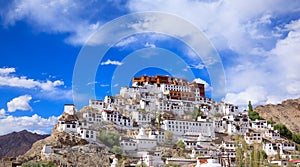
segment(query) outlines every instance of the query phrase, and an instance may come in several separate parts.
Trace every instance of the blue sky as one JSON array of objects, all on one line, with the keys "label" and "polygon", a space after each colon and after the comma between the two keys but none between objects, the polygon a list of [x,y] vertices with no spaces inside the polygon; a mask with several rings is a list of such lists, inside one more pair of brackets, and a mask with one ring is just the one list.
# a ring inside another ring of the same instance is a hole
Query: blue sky
[{"label": "blue sky", "polygon": [[[219,80],[226,83],[222,96],[216,96],[217,100],[221,100],[241,106],[245,106],[249,100],[256,105],[280,103],[282,100],[300,97],[300,5],[297,1],[275,0],[257,0],[244,2],[237,0],[228,1],[216,0],[210,1],[170,0],[146,1],[148,0],[108,1],[34,0],[0,1],[0,96],[0,135],[24,129],[40,133],[49,133],[55,122],[63,110],[63,103],[73,103],[74,96],[79,101],[78,108],[88,103],[87,99],[91,97],[101,99],[106,95],[116,93],[123,84],[128,85],[132,76],[145,74],[152,75],[156,73],[186,78],[200,82],[206,83],[207,95],[212,96],[218,94],[214,74],[209,67],[209,59],[198,54],[197,46],[203,50],[203,40],[195,39],[190,35],[196,33],[187,28],[196,27],[198,32],[203,35],[218,54],[218,58],[223,66],[218,66],[224,73],[225,78]],[[184,24],[174,24],[169,20],[152,21],[150,17],[134,22],[128,21],[128,25],[138,33],[127,36],[110,45],[108,50],[96,63],[95,75],[89,75],[88,70],[93,67],[87,65],[81,68],[83,80],[79,88],[75,76],[77,64],[80,64],[79,57],[87,57],[87,63],[93,64],[83,50],[100,46],[98,41],[109,41],[124,29],[113,27],[110,33],[106,34],[103,30],[121,17],[129,14],[140,17],[141,13],[149,11],[163,13],[162,17],[171,15],[174,21],[185,20]],[[94,92],[93,96],[86,92]],[[161,30],[162,33],[153,30]]]}]

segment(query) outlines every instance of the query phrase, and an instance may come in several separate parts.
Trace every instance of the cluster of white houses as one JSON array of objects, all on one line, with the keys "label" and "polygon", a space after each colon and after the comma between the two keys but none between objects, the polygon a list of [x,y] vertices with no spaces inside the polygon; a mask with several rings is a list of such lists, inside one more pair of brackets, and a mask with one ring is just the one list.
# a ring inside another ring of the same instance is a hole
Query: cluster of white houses
[{"label": "cluster of white houses", "polygon": [[[115,96],[105,96],[104,100],[91,100],[83,113],[77,111],[74,105],[68,104],[64,106],[64,112],[68,116],[60,117],[58,121],[58,130],[61,131],[75,133],[82,138],[92,142],[96,141],[97,132],[93,128],[95,124],[101,125],[104,122],[111,122],[119,129],[124,129],[135,131],[139,130],[137,136],[122,136],[120,143],[121,148],[125,151],[154,151],[159,143],[166,142],[166,131],[172,134],[175,139],[183,141],[186,147],[192,149],[191,156],[193,157],[198,154],[209,155],[213,155],[226,154],[231,157],[235,157],[235,146],[231,143],[222,143],[220,146],[222,151],[220,154],[220,148],[216,147],[211,147],[211,143],[217,139],[216,133],[224,133],[230,135],[244,135],[244,139],[247,144],[261,143],[265,140],[263,148],[269,156],[279,153],[283,155],[285,151],[295,150],[295,144],[281,141],[279,132],[273,129],[268,125],[266,120],[262,120],[250,121],[247,113],[239,111],[238,107],[222,102],[217,102],[209,98],[205,97],[204,85],[199,83],[193,82],[189,83],[184,79],[158,75],[156,76],[145,76],[132,78],[132,87],[122,87],[119,94]],[[197,109],[202,114],[196,120],[186,119],[186,116],[190,114]],[[160,128],[153,126],[153,122],[158,122],[158,114],[163,115]],[[76,118],[78,113],[82,114],[80,118]],[[149,157],[149,153],[144,155]]]}]

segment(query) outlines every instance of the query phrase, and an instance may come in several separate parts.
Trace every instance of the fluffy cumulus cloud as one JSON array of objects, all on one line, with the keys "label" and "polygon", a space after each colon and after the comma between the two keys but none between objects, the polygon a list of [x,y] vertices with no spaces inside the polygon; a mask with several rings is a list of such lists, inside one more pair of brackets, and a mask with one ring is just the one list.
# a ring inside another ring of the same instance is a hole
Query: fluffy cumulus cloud
[{"label": "fluffy cumulus cloud", "polygon": [[36,90],[36,89],[40,90],[39,96],[40,95],[47,98],[58,99],[70,99],[72,98],[72,94],[71,90],[69,90],[59,89],[59,87],[64,85],[64,82],[60,80],[50,81],[51,80],[41,81],[29,78],[25,76],[20,76],[14,75],[14,72],[16,72],[15,68],[7,68],[3,67],[5,68],[0,68],[0,86],[5,86],[9,87],[22,88]]},{"label": "fluffy cumulus cloud", "polygon": [[267,99],[267,94],[264,88],[259,86],[253,86],[248,88],[244,91],[236,93],[228,93],[226,96],[224,101],[230,103],[237,105],[242,105],[242,106],[246,104],[250,101],[254,104],[265,104],[268,98]]},{"label": "fluffy cumulus cloud", "polygon": [[7,74],[14,73],[15,72],[15,68],[0,68],[0,75],[9,75]]},{"label": "fluffy cumulus cloud", "polygon": [[20,131],[25,129],[30,131],[39,133],[43,134],[47,134],[51,133],[51,130],[56,122],[57,122],[57,117],[53,116],[47,118],[43,118],[40,116],[36,114],[32,115],[34,116],[22,116],[20,117],[8,116],[4,118],[0,119],[0,125],[1,123],[0,130],[0,135],[2,135],[15,131]]},{"label": "fluffy cumulus cloud", "polygon": [[18,87],[25,88],[33,88],[38,87],[45,91],[49,90],[53,90],[55,87],[59,86],[64,85],[64,82],[59,80],[54,81],[50,81],[48,80],[45,82],[38,81],[33,79],[30,79],[25,76],[14,76],[13,73],[16,72],[15,68],[0,68],[0,86]]},{"label": "fluffy cumulus cloud", "polygon": [[[229,84],[230,92],[226,96],[224,100],[233,103],[237,103],[240,105],[246,105],[247,99],[253,101],[253,104],[266,104],[270,103],[274,104],[279,103],[283,100],[293,98],[300,98],[300,75],[299,70],[300,62],[300,58],[298,54],[300,51],[300,19],[298,20],[294,20],[285,25],[282,31],[287,32],[287,36],[277,41],[273,49],[265,52],[265,56],[259,59],[260,62],[254,62],[249,59],[246,61],[234,66],[227,70],[228,84]],[[253,85],[259,86],[262,89],[253,90]],[[258,90],[264,93],[256,97]]]},{"label": "fluffy cumulus cloud", "polygon": [[100,26],[98,21],[93,22],[82,18],[88,18],[90,11],[85,11],[83,7],[88,7],[90,3],[83,2],[79,1],[65,0],[14,0],[8,5],[0,11],[5,24],[8,26],[10,25],[14,25],[17,21],[24,20],[36,26],[36,28],[42,31],[54,33],[72,33],[66,40],[70,43],[75,44],[80,44],[84,43],[87,38]]},{"label": "fluffy cumulus cloud", "polygon": [[271,53],[277,63],[276,65],[279,73],[283,78],[279,84],[285,86],[286,90],[289,94],[295,95],[299,95],[300,93],[300,74],[299,70],[300,62],[300,55],[299,57],[300,49],[300,19],[298,20],[292,21],[291,23],[285,26],[285,28],[289,31],[287,37],[283,39],[278,41],[275,48],[271,51]]},{"label": "fluffy cumulus cloud", "polygon": [[101,62],[101,65],[118,65],[116,66],[122,65],[122,62],[117,61],[108,59],[107,61],[103,62]]},{"label": "fluffy cumulus cloud", "polygon": [[[128,0],[123,8],[131,12],[157,11],[170,13],[180,17],[190,22],[203,32],[220,53],[224,66],[228,91],[224,100],[231,103],[237,103],[240,105],[246,105],[249,100],[253,100],[253,104],[274,103],[289,98],[295,98],[300,96],[300,75],[299,71],[300,61],[300,57],[296,54],[300,53],[300,24],[299,13],[300,3],[292,0],[254,0],[245,2],[239,0],[225,1],[221,0],[207,1],[173,0],[160,0],[156,1],[140,0]],[[0,10],[0,13],[5,25],[9,26],[13,25],[20,20],[24,20],[32,25],[37,26],[39,30],[53,33],[68,33],[67,42],[74,44],[83,44],[87,37],[97,29],[103,23],[101,15],[98,19],[91,18],[101,11],[97,10],[93,1],[89,7],[87,2],[80,2],[76,3],[70,0],[47,0],[43,1],[39,0],[16,0]],[[63,85],[63,81],[49,81],[43,82],[25,77],[21,77],[10,75],[15,72],[15,68],[2,68],[0,71],[0,86],[6,86],[28,88],[38,88],[45,92],[52,92],[44,94],[51,95],[57,95],[61,92],[56,88]],[[182,31],[183,25],[173,26],[172,30],[166,23],[157,21],[158,25],[151,24],[151,17],[148,23],[139,22],[130,26],[137,29],[152,26],[160,30],[165,30],[171,34],[180,32],[179,36],[186,36],[192,33],[186,29]],[[115,47],[123,47],[141,40],[134,37],[128,37],[118,42]],[[195,62],[191,63],[190,68],[202,69],[208,65],[203,62],[210,62],[202,60],[203,64]],[[121,65],[122,63],[117,61],[109,60],[100,64],[103,65]],[[193,60],[196,56],[187,49],[186,56]],[[110,9],[116,9],[122,11],[118,4],[113,4],[115,6]],[[150,43],[143,43],[147,47],[155,47]],[[255,91],[262,91],[259,96]],[[88,6],[91,10],[83,10]],[[197,47],[202,44],[196,43]]]},{"label": "fluffy cumulus cloud", "polygon": [[32,109],[29,103],[32,98],[30,95],[22,95],[24,96],[20,96],[13,99],[7,103],[8,112],[15,112],[17,110],[27,111],[28,110],[32,110]]},{"label": "fluffy cumulus cloud", "polygon": [[[285,17],[293,12],[299,13],[300,4],[294,1],[290,1],[278,0],[274,1],[270,0],[263,1],[257,0],[245,3],[237,0],[229,1],[182,1],[180,0],[155,2],[143,0],[132,0],[127,4],[132,11],[141,12],[151,10],[165,12],[177,15],[191,22],[204,32],[218,51],[231,51],[232,55],[228,54],[221,55],[224,65],[226,75],[227,87],[228,92],[224,100],[239,105],[246,105],[250,99],[255,104],[276,103],[288,98],[295,98],[300,96],[299,75],[300,57],[296,55],[299,53],[300,35],[299,31],[300,23],[299,18],[292,20]],[[186,55],[192,55],[187,52]],[[190,66],[195,68],[199,66]]]}]

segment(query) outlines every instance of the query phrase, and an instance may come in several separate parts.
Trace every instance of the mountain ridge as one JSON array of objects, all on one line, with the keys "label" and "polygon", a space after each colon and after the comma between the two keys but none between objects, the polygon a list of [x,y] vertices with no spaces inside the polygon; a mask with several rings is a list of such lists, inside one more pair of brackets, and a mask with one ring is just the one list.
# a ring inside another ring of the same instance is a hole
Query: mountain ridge
[{"label": "mountain ridge", "polygon": [[290,99],[286,100],[279,104],[273,104],[261,105],[254,108],[254,111],[259,113],[264,119],[268,120],[272,119],[275,123],[279,123],[283,124],[294,133],[300,134],[300,98],[297,99]]},{"label": "mountain ridge", "polygon": [[0,158],[7,157],[16,157],[23,154],[29,150],[31,148],[32,144],[39,140],[43,139],[49,136],[48,134],[44,135],[42,135],[35,133],[30,132],[26,130],[23,130],[18,132],[14,132],[4,135],[0,136]]}]

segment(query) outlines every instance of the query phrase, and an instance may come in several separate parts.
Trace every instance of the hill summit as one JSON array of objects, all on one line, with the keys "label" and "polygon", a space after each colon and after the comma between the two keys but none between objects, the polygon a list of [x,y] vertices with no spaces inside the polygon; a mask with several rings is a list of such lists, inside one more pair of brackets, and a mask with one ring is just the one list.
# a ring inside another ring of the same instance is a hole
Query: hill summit
[{"label": "hill summit", "polygon": [[284,101],[280,104],[275,105],[271,104],[266,105],[262,106],[257,106],[254,110],[259,113],[262,117],[268,120],[272,119],[274,122],[283,124],[294,133],[300,133],[300,98],[296,99],[291,99]]},{"label": "hill summit", "polygon": [[25,130],[23,130],[19,132],[13,132],[9,134],[1,136],[0,137],[0,159],[4,157],[15,157],[23,154],[31,148],[32,144],[39,140],[43,139],[49,136],[50,135],[41,135],[36,133],[32,133]]}]

